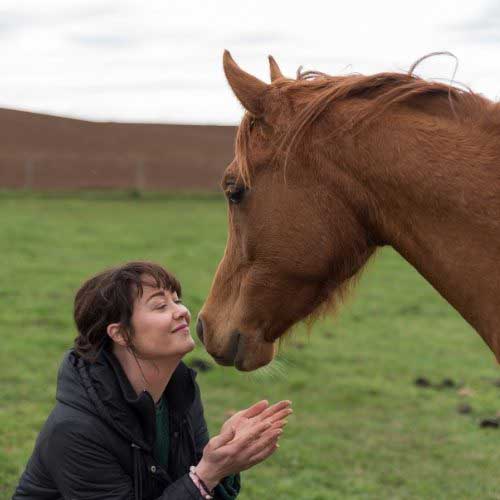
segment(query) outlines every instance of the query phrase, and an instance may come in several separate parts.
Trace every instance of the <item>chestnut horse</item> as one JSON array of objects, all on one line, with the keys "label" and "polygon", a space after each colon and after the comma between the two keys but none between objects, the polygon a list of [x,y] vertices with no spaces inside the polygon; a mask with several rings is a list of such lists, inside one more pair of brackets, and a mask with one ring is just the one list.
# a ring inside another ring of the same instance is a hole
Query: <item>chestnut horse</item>
[{"label": "chestnut horse", "polygon": [[229,205],[229,234],[226,248],[196,328],[206,348],[218,363],[249,372],[272,361],[275,351],[275,341],[295,323],[314,313],[321,305],[335,302],[379,246],[391,245],[433,285],[436,289],[477,331],[500,361],[500,106],[471,91],[422,79],[409,72],[335,77],[316,72],[298,73],[297,79],[284,78],[271,56],[271,85],[263,82],[239,68],[226,50],[223,65],[229,85],[246,111],[237,133],[235,159],[226,169],[222,183]]}]

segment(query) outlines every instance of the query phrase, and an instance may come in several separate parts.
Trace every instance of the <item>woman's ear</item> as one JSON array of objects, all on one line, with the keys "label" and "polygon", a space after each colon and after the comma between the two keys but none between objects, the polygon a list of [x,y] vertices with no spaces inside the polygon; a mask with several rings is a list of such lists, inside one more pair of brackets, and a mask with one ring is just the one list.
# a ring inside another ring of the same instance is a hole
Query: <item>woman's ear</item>
[{"label": "woman's ear", "polygon": [[112,323],[107,326],[107,332],[108,336],[112,339],[112,341],[121,346],[125,347],[128,345],[126,340],[124,337],[122,327],[120,323]]}]

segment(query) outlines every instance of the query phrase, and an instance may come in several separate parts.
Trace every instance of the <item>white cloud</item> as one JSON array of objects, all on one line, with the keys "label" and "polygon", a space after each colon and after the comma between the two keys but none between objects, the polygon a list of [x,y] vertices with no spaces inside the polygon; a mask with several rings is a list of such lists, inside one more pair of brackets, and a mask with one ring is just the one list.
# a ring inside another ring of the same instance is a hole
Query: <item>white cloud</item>
[{"label": "white cloud", "polygon": [[[500,40],[494,29],[500,16],[500,10],[488,2],[463,4],[447,0],[424,0],[413,4],[389,0],[373,2],[308,1],[305,8],[303,2],[256,0],[250,2],[223,0],[212,2],[197,0],[154,2],[97,0],[45,1],[3,0],[0,12],[0,43],[2,58],[2,77],[0,81],[0,105],[93,119],[114,120],[213,123],[237,123],[241,115],[241,109],[228,89],[221,67],[222,49],[229,48],[242,67],[264,79],[268,79],[267,54],[274,54],[285,73],[293,75],[299,65],[331,73],[356,72],[366,73],[408,69],[412,62],[428,52],[447,50],[454,52],[461,60],[457,79],[492,98],[500,93],[500,71],[494,64]],[[424,77],[449,78],[453,74],[454,60],[440,57],[423,63],[418,72]]]}]

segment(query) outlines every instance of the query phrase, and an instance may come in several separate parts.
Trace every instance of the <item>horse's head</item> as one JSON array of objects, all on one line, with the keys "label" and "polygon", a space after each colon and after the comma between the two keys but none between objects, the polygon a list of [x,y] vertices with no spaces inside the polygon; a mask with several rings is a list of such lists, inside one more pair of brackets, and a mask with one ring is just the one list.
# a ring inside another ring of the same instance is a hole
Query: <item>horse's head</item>
[{"label": "horse's head", "polygon": [[275,353],[275,342],[295,323],[309,316],[323,304],[329,303],[366,261],[373,250],[363,223],[363,196],[357,183],[335,164],[335,160],[313,141],[325,138],[326,131],[316,124],[296,147],[287,148],[287,140],[294,131],[291,127],[297,114],[304,111],[315,95],[307,91],[308,81],[299,82],[284,78],[274,60],[270,58],[272,84],[267,84],[240,69],[226,51],[224,58],[224,69],[229,84],[246,111],[237,135],[235,158],[225,171],[222,186],[228,200],[229,234],[224,256],[218,268],[211,290],[200,314],[197,331],[207,350],[220,364],[234,365],[241,370],[252,370],[271,362]]}]

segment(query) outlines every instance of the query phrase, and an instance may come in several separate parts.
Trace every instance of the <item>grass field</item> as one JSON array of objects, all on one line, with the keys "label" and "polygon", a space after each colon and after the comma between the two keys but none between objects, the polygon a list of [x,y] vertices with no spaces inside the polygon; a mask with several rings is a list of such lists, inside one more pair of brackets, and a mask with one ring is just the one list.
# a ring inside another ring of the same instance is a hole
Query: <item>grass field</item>
[{"label": "grass field", "polygon": [[[389,249],[381,251],[368,267],[352,298],[335,321],[329,318],[315,324],[309,337],[301,326],[284,342],[274,367],[250,375],[219,367],[198,375],[210,429],[216,433],[228,410],[241,408],[261,398],[293,400],[295,412],[282,439],[280,451],[268,461],[243,475],[242,500],[267,499],[500,499],[500,429],[480,429],[479,419],[496,415],[500,407],[499,369],[478,336],[405,261]],[[150,259],[164,264],[178,275],[184,287],[184,300],[195,317],[208,290],[217,263],[224,248],[226,234],[225,205],[220,196],[150,196],[143,198],[124,194],[59,196],[1,193],[0,198],[0,248],[3,259],[0,284],[0,498],[9,499],[30,454],[38,432],[53,404],[58,363],[75,336],[71,313],[74,291],[85,278],[105,267],[133,259]],[[420,388],[413,383],[421,375],[436,383],[450,377],[464,388]],[[464,416],[456,411],[460,403],[469,403],[473,412]],[[187,359],[209,359],[200,346]]]}]

